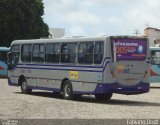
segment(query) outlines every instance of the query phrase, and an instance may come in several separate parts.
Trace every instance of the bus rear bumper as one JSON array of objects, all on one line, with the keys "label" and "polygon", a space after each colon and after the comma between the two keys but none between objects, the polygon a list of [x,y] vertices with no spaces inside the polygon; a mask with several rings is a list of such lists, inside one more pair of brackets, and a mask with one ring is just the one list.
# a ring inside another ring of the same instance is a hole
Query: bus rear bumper
[{"label": "bus rear bumper", "polygon": [[106,84],[97,84],[97,86],[94,92],[95,93],[113,93],[124,94],[129,95],[136,94],[140,94],[149,92],[150,85],[151,84],[142,82],[136,85],[130,86],[125,86],[118,83]]}]

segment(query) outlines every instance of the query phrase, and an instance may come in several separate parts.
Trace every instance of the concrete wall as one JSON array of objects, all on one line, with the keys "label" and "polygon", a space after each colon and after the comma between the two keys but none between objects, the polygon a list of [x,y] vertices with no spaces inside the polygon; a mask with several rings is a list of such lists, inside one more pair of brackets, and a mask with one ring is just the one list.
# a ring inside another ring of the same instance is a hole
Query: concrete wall
[{"label": "concrete wall", "polygon": [[158,29],[149,27],[144,30],[144,35],[148,37],[149,38],[150,46],[155,46],[160,44],[160,29]]},{"label": "concrete wall", "polygon": [[65,29],[59,28],[50,28],[49,30],[50,36],[48,37],[53,38],[59,38],[64,36],[65,34]]}]

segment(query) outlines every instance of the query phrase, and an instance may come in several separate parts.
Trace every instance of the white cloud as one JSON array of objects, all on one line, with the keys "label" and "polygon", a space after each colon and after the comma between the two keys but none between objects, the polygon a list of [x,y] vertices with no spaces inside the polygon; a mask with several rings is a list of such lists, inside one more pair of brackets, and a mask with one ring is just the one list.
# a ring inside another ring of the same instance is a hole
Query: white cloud
[{"label": "white cloud", "polygon": [[113,4],[122,3],[127,0],[81,0],[83,1],[87,1],[94,4],[106,4],[104,5],[109,4]]},{"label": "white cloud", "polygon": [[[159,8],[155,8],[150,4],[148,0],[144,0],[140,2],[135,6],[134,6],[129,9],[128,10],[126,18],[126,26],[127,24],[129,28],[129,25],[136,29],[139,29],[143,34],[143,29],[145,28],[147,23],[150,25],[148,26],[160,28],[160,21],[159,23],[160,16],[159,18],[155,12],[156,10],[157,12]],[[156,0],[152,0],[152,2],[154,1],[158,1]]]},{"label": "white cloud", "polygon": [[123,34],[127,35],[133,33],[133,30],[138,29],[143,33],[143,27],[144,29],[147,22],[148,22],[150,26],[157,27],[155,28],[160,28],[160,16],[159,12],[160,4],[159,0],[135,0],[131,1],[125,0],[83,0],[79,1],[71,0],[44,0],[45,14],[44,19],[49,26],[52,27],[61,27],[66,29],[67,33],[67,35],[91,35],[104,33],[112,35],[119,35]]},{"label": "white cloud", "polygon": [[63,20],[69,22],[73,24],[88,24],[86,23],[91,24],[96,24],[100,22],[100,19],[91,13],[86,12],[82,11],[78,11],[80,12],[72,12],[68,13],[64,16],[61,16]]},{"label": "white cloud", "polygon": [[145,0],[145,1],[149,6],[153,8],[158,8],[156,9],[160,8],[160,1],[158,0]]},{"label": "white cloud", "polygon": [[72,36],[82,36],[86,35],[85,29],[83,27],[79,26],[71,26],[69,30],[69,34]]}]

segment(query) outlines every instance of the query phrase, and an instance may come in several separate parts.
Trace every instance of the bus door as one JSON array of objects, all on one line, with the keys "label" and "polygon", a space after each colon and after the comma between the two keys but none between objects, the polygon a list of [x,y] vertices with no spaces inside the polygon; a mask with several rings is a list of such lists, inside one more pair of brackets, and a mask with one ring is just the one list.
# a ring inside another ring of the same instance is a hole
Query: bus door
[{"label": "bus door", "polygon": [[129,86],[131,85],[135,85],[143,81],[144,81],[148,71],[148,65],[145,60],[146,60],[147,52],[147,39],[141,39],[123,38],[113,38],[112,40],[111,38],[112,45],[112,49],[113,61],[112,66],[111,73],[114,74],[114,78],[115,82],[120,84]]}]

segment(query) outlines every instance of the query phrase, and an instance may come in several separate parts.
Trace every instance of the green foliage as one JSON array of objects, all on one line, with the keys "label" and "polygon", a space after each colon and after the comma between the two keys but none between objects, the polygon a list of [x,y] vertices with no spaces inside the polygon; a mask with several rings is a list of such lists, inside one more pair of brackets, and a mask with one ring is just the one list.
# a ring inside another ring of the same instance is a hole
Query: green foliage
[{"label": "green foliage", "polygon": [[13,40],[24,39],[37,39],[41,37],[46,37],[49,35],[48,30],[48,25],[44,23],[42,17],[44,14],[44,9],[42,0],[0,0],[0,46],[10,46],[10,44]]}]

